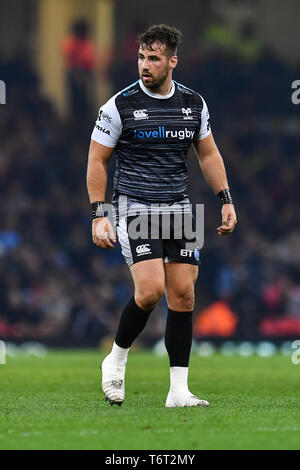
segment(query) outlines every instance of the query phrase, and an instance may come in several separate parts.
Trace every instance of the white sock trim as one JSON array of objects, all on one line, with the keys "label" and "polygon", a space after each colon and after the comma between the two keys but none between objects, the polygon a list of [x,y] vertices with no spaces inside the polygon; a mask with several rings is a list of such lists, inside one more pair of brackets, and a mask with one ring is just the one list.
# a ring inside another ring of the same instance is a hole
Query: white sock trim
[{"label": "white sock trim", "polygon": [[188,374],[189,368],[187,367],[183,367],[173,366],[175,367],[170,367],[170,390],[176,392],[182,392],[189,391],[188,388]]},{"label": "white sock trim", "polygon": [[125,348],[119,347],[114,341],[110,356],[114,363],[125,365],[127,362],[127,358],[130,348]]}]

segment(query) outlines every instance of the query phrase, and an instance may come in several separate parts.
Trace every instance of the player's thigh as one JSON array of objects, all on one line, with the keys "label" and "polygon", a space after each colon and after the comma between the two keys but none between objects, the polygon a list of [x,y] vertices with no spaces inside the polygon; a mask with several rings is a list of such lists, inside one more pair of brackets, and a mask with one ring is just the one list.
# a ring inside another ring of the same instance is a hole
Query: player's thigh
[{"label": "player's thigh", "polygon": [[165,273],[164,266],[162,258],[156,258],[138,262],[130,266],[131,273],[134,283],[135,291],[135,295],[141,296],[141,295],[145,296],[148,295],[155,294],[160,297],[163,295],[165,288]]},{"label": "player's thigh", "polygon": [[165,290],[167,302],[170,308],[180,305],[184,305],[188,306],[194,303],[194,285],[197,279],[199,269],[197,265],[188,264],[186,263],[169,262],[164,264],[165,274]]}]

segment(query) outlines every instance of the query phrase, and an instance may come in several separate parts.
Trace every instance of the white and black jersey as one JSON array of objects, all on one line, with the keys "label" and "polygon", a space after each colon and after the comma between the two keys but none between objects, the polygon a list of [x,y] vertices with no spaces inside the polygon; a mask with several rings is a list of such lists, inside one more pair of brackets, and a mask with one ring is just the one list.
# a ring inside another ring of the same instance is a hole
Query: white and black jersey
[{"label": "white and black jersey", "polygon": [[116,169],[113,186],[114,190],[114,197],[123,194],[145,201],[154,202],[179,201],[186,197],[188,184],[187,171],[187,155],[193,141],[206,138],[210,133],[209,114],[207,106],[203,98],[196,92],[174,81],[170,93],[164,96],[151,93],[144,85],[140,79],[115,95],[105,104],[100,108],[98,117],[91,138],[95,141],[108,147],[113,147],[116,158]]}]

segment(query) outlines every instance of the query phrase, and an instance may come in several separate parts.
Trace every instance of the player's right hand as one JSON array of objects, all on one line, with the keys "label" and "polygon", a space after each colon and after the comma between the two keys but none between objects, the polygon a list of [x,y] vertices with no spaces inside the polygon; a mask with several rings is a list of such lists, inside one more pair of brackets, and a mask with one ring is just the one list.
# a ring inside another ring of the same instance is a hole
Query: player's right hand
[{"label": "player's right hand", "polygon": [[93,219],[92,226],[92,238],[95,245],[102,248],[113,248],[115,247],[112,242],[116,243],[116,237],[112,226],[110,222],[107,217]]}]

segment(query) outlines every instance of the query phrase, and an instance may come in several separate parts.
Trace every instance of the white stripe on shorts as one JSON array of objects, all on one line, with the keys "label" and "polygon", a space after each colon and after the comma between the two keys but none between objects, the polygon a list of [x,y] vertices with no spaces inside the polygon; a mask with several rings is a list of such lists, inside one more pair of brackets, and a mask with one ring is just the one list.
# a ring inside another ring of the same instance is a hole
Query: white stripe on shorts
[{"label": "white stripe on shorts", "polygon": [[127,218],[123,217],[119,219],[119,223],[116,229],[119,242],[121,247],[122,253],[129,267],[133,264],[133,259],[131,251],[127,229]]}]

